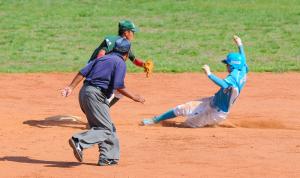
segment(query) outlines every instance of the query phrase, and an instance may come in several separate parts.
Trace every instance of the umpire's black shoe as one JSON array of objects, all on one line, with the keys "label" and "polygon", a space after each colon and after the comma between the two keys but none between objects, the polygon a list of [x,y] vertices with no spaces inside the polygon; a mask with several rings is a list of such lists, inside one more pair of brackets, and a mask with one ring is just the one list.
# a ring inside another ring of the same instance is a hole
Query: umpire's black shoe
[{"label": "umpire's black shoe", "polygon": [[116,165],[119,163],[115,160],[111,159],[100,159],[98,163],[99,166],[109,166]]},{"label": "umpire's black shoe", "polygon": [[81,150],[79,143],[75,142],[73,138],[70,138],[69,140],[69,144],[73,150],[74,155],[76,159],[80,162],[82,162],[83,158],[82,148]]}]

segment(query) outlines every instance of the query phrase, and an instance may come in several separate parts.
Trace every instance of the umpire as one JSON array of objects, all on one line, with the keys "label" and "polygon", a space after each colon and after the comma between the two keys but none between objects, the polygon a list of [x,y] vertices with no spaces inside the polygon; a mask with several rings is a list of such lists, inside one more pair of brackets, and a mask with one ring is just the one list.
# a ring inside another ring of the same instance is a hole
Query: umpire
[{"label": "umpire", "polygon": [[144,99],[138,95],[133,95],[125,89],[124,79],[126,72],[126,65],[125,61],[127,60],[131,45],[129,41],[125,38],[121,38],[116,41],[113,52],[100,58],[99,60],[94,60],[79,71],[72,81],[71,84],[62,89],[61,94],[66,97],[70,95],[75,87],[85,78],[85,80],[79,94],[79,100],[80,106],[87,118],[90,129],[87,131],[73,135],[69,140],[69,143],[73,150],[75,158],[82,163],[83,157],[83,150],[92,146],[98,144],[100,153],[98,165],[102,166],[118,164],[119,158],[119,142],[114,125],[112,122],[109,112],[109,105],[108,101],[114,90],[116,90],[125,96],[137,102],[144,103]]}]

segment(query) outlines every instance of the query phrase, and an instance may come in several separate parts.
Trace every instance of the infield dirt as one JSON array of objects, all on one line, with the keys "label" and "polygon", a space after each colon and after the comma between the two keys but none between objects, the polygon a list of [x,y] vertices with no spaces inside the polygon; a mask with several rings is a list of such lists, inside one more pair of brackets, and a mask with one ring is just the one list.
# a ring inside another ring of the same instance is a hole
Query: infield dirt
[{"label": "infield dirt", "polygon": [[[86,126],[86,119],[79,106],[78,99],[79,85],[70,97],[64,98],[60,96],[59,90],[71,81],[75,73],[51,73],[47,74],[1,74],[0,113],[1,118],[0,137],[0,178],[75,178],[79,177],[132,178],[170,178],[185,177],[189,178],[208,177],[226,177],[231,178],[252,177],[286,177],[293,178],[300,177],[300,107],[300,73],[250,73],[247,84],[233,107],[227,120],[216,127],[192,129],[175,127],[184,118],[178,118],[155,126],[143,127],[138,125],[141,119],[151,117],[161,113],[179,104],[195,99],[210,96],[216,92],[218,87],[214,84],[202,73],[162,74],[155,74],[150,78],[145,78],[145,74],[128,74],[126,80],[128,90],[144,96],[146,100],[146,104],[140,104],[124,98],[110,109],[120,139],[121,157],[119,165],[110,167],[100,167],[96,166],[98,159],[98,150],[96,146],[84,151],[84,163],[78,163],[74,157],[71,149],[68,144],[68,140],[72,134],[83,131]],[[223,77],[225,73],[216,74]]]}]

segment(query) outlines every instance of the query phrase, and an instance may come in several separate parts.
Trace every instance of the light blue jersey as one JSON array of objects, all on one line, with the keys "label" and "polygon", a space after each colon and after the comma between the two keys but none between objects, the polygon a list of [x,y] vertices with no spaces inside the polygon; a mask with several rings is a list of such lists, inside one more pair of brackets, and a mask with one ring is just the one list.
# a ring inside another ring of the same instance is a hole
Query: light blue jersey
[{"label": "light blue jersey", "polygon": [[240,70],[236,69],[233,69],[230,73],[225,79],[221,79],[213,74],[210,74],[208,77],[216,84],[221,87],[219,91],[214,95],[211,105],[214,107],[219,109],[224,112],[228,112],[231,106],[235,101],[239,95],[245,84],[248,71],[248,67],[246,63],[246,57],[244,51],[243,46],[239,46],[239,52],[242,57],[242,62],[243,66]]}]

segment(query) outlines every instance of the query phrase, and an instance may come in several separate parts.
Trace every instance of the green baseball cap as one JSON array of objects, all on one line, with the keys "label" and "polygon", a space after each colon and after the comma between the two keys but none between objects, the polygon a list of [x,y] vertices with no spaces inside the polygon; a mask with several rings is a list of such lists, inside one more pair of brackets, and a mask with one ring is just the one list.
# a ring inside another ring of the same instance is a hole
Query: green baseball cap
[{"label": "green baseball cap", "polygon": [[133,22],[128,20],[123,20],[119,22],[119,29],[124,30],[129,30],[135,32],[139,32],[139,29],[135,26]]}]

